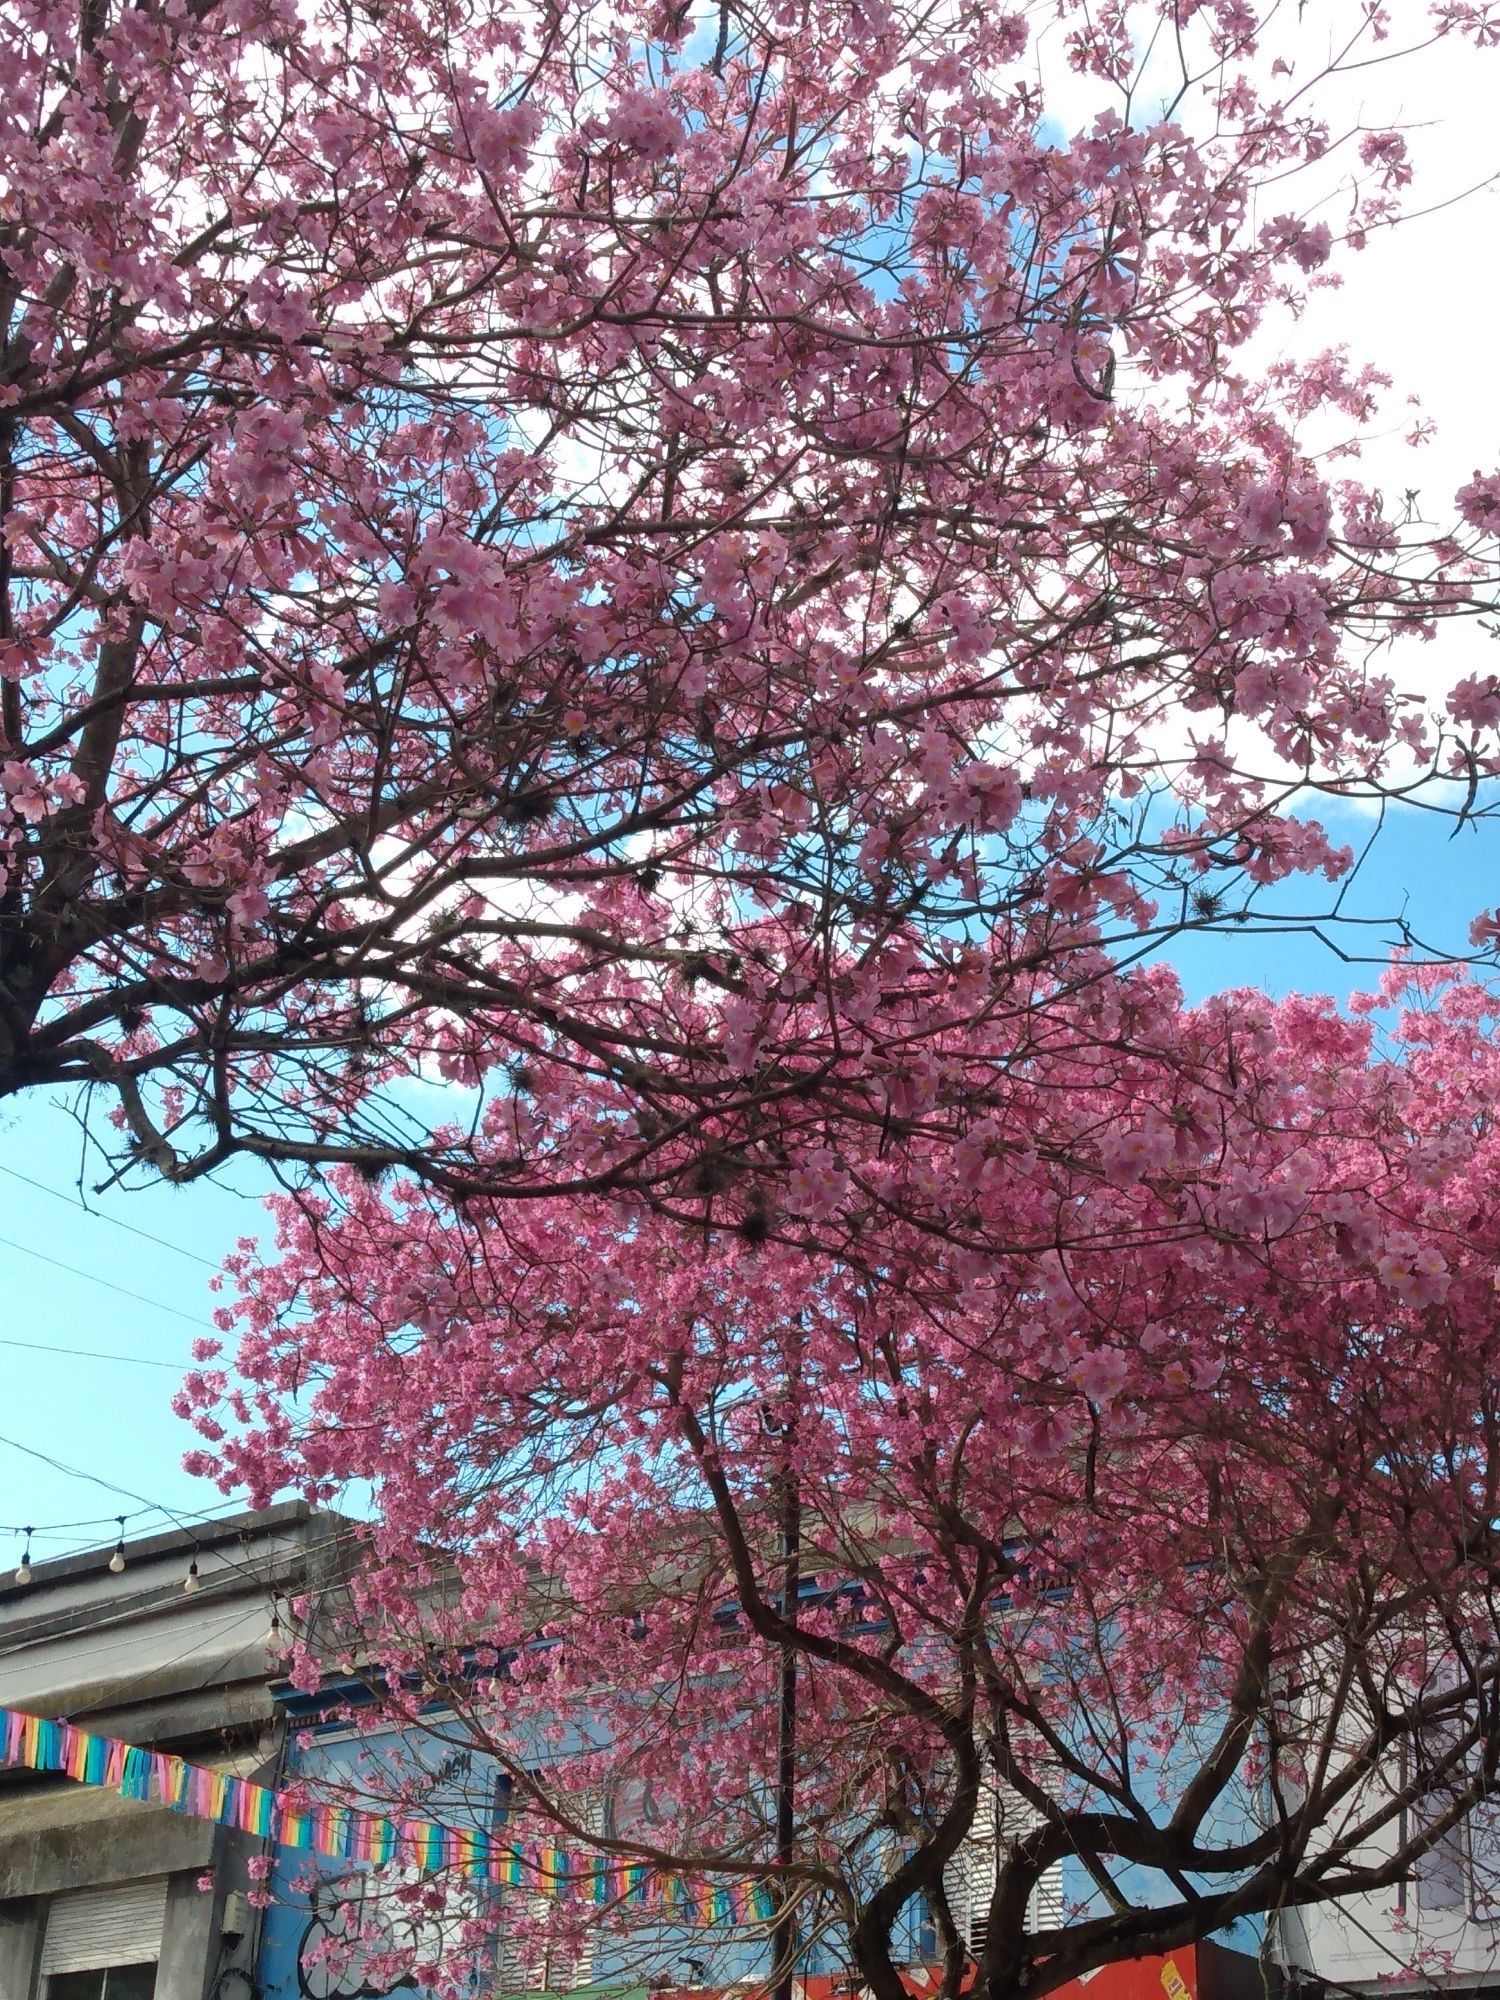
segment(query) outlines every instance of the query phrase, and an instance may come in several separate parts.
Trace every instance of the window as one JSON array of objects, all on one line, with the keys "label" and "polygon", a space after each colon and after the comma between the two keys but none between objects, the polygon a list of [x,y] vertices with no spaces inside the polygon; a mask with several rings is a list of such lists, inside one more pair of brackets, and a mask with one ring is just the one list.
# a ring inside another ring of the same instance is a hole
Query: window
[{"label": "window", "polygon": [[[1451,1712],[1429,1722],[1401,1746],[1398,1776],[1403,1791],[1417,1777],[1428,1787],[1425,1793],[1400,1813],[1395,1837],[1401,1846],[1427,1842],[1410,1873],[1418,1914],[1470,1918],[1484,1924],[1500,1924],[1500,1787],[1492,1780],[1487,1791],[1475,1783],[1483,1768],[1484,1745],[1471,1748],[1461,1757],[1455,1754],[1461,1735],[1476,1725],[1493,1729],[1495,1689],[1482,1674],[1488,1662],[1461,1669],[1452,1656],[1438,1659],[1418,1692],[1424,1701],[1455,1696]],[[1457,1802],[1467,1801],[1474,1789],[1481,1793],[1461,1819],[1439,1832],[1433,1830]],[[1400,1885],[1399,1906],[1404,1914],[1409,1906],[1406,1882]]]},{"label": "window", "polygon": [[[520,1936],[502,1930],[496,1956],[494,1992],[501,1997],[532,1993],[566,1993],[590,1986],[595,1976],[595,1938],[585,1916],[581,1931],[563,1936],[549,1936],[546,1920],[559,1908],[552,1897],[524,1887],[500,1890],[502,1922],[507,1909],[520,1919],[530,1935]],[[590,1790],[569,1801],[574,1819],[586,1829],[602,1833],[619,1811],[618,1798],[607,1806],[603,1794]],[[498,1815],[500,1827],[527,1838],[523,1816],[511,1817],[507,1801]],[[642,1804],[633,1793],[626,1809]]]},{"label": "window", "polygon": [[53,1897],[47,1912],[41,1961],[43,2000],[155,2000],[156,1972],[164,1926],[167,1884],[164,1877],[97,1889],[66,1892]]},{"label": "window", "polygon": [[155,1962],[135,1965],[49,1975],[45,1988],[45,2000],[153,2000],[157,1968]]}]

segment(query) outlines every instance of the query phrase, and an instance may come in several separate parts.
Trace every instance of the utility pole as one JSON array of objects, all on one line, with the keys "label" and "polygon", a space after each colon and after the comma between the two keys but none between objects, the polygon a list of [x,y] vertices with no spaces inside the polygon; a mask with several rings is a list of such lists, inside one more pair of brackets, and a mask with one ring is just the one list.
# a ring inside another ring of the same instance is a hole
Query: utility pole
[{"label": "utility pole", "polygon": [[[795,1852],[795,1812],[797,1661],[794,1641],[783,1640],[780,1659],[776,1801],[776,1860],[782,1872],[778,1912],[771,1932],[773,1981],[769,2000],[792,2000],[798,1947],[794,1894],[788,1876]],[[782,1616],[787,1625],[796,1626],[800,1588],[800,1495],[789,1449],[782,1485]],[[788,1426],[788,1445],[794,1434]]]}]

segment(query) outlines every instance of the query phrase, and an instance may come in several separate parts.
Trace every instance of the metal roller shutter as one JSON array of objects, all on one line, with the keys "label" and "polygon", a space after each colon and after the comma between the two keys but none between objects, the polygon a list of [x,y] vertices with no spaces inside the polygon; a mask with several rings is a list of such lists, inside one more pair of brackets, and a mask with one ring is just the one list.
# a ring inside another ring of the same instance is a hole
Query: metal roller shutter
[{"label": "metal roller shutter", "polygon": [[167,1882],[163,1878],[98,1889],[67,1892],[53,1897],[47,1915],[41,1966],[43,1975],[82,1971],[153,1962],[159,1958],[164,1925]]}]

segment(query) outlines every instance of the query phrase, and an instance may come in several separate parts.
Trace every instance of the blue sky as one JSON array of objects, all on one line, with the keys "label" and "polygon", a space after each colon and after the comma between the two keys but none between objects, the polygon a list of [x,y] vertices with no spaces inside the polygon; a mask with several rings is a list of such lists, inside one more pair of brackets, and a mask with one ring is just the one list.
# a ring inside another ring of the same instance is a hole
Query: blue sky
[{"label": "blue sky", "polygon": [[[97,1156],[82,1170],[79,1126],[64,1105],[38,1095],[0,1105],[0,1440],[0,1512],[0,1569],[19,1559],[20,1541],[9,1530],[30,1523],[50,1531],[34,1545],[38,1556],[112,1539],[114,1515],[126,1512],[128,1533],[144,1533],[226,1505],[213,1488],[184,1474],[179,1461],[192,1440],[168,1404],[196,1331],[211,1331],[211,1269],[241,1236],[264,1229],[258,1196],[267,1184],[245,1171],[235,1184],[158,1185],[89,1197],[92,1214],[76,1206],[80,1176],[86,1189],[103,1176]],[[1500,827],[1462,829],[1406,808],[1392,816],[1350,897],[1352,913],[1380,918],[1405,905],[1435,947],[1461,950],[1474,911],[1500,901]],[[1170,951],[1192,999],[1232,985],[1258,985],[1274,994],[1323,991],[1340,1000],[1374,981],[1376,967],[1348,967],[1310,937],[1243,932],[1180,941]],[[1285,909],[1307,908],[1326,885],[1292,883],[1281,892]],[[1366,838],[1371,823],[1352,814],[1329,827],[1354,843]],[[1382,958],[1394,935],[1378,925],[1363,935],[1362,948]],[[16,1447],[24,1445],[73,1470],[60,1470]],[[173,1512],[141,1512],[143,1501]]]},{"label": "blue sky", "polygon": [[[97,1153],[82,1171],[79,1126],[64,1103],[38,1094],[0,1104],[0,1439],[0,1498],[0,1568],[11,1568],[21,1548],[11,1526],[94,1522],[36,1541],[37,1557],[113,1538],[113,1515],[128,1513],[127,1533],[142,1534],[171,1525],[167,1514],[139,1512],[143,1500],[195,1514],[224,1507],[221,1495],[179,1469],[188,1434],[167,1407],[196,1332],[212,1332],[211,1269],[242,1234],[262,1229],[260,1203],[250,1191],[205,1184],[181,1189],[160,1185],[88,1198],[93,1214],[77,1206],[80,1177],[86,1190],[102,1177]],[[27,1455],[19,1446],[44,1453],[90,1478],[66,1473]],[[103,1354],[131,1355],[130,1363],[95,1358]]]}]

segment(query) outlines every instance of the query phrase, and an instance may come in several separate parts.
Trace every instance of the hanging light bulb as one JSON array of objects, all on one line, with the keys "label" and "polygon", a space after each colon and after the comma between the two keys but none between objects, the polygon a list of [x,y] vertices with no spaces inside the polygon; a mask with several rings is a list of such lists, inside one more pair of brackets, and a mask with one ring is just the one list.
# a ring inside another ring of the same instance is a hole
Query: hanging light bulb
[{"label": "hanging light bulb", "polygon": [[14,1581],[19,1586],[29,1585],[32,1580],[31,1551],[30,1545],[33,1529],[28,1525],[24,1530],[25,1541],[21,1561],[15,1573]]},{"label": "hanging light bulb", "polygon": [[126,1517],[117,1517],[120,1532],[116,1547],[108,1563],[108,1570],[114,1574],[121,1574],[126,1567],[125,1548],[123,1532]]},{"label": "hanging light bulb", "polygon": [[183,1587],[185,1594],[194,1594],[201,1588],[196,1554],[190,1562]]}]

